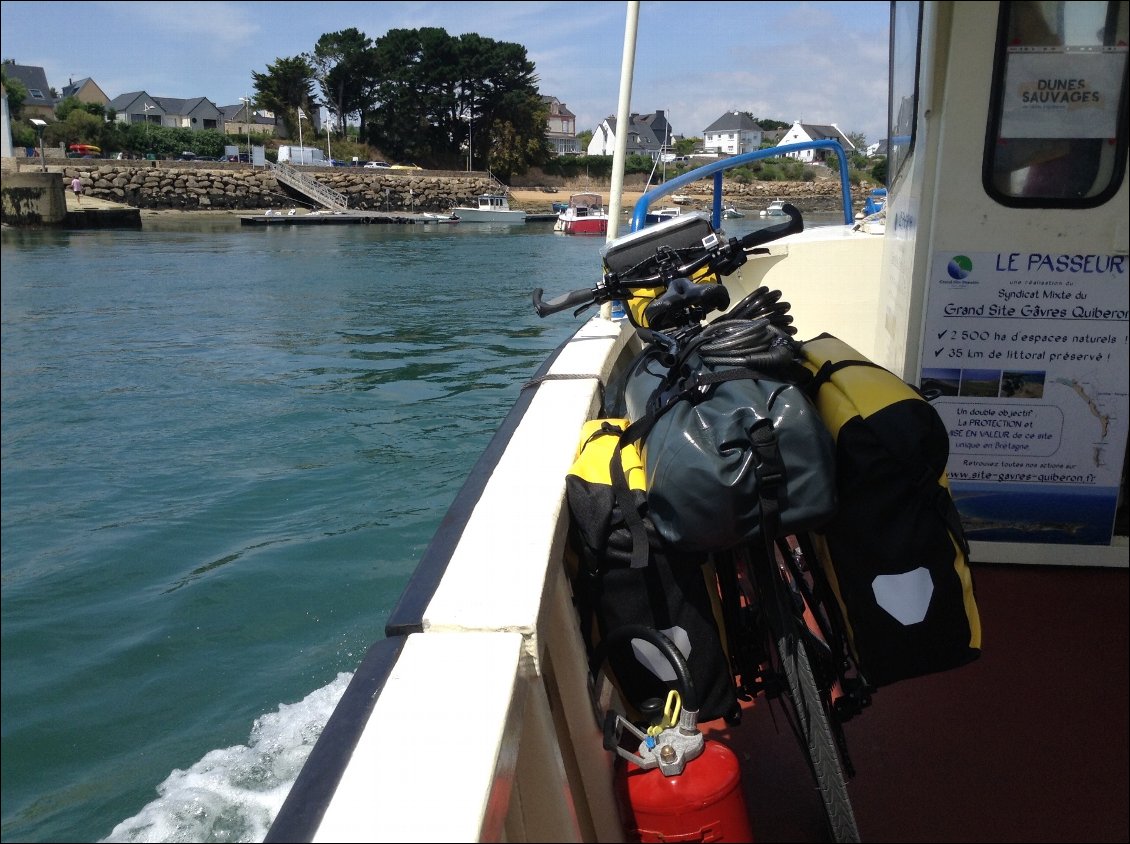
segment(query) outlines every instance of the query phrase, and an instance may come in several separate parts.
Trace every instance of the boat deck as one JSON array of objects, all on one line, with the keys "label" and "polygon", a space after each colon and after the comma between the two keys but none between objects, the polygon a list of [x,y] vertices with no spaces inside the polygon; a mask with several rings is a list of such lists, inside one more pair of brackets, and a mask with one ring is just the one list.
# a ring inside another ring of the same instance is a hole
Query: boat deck
[{"label": "boat deck", "polygon": [[[871,842],[1127,842],[1130,829],[1128,818],[1128,570],[1036,566],[974,565],[974,578],[984,637],[984,651],[977,662],[949,672],[905,681],[877,691],[870,707],[844,727],[856,775],[848,783],[862,839]],[[734,746],[742,760],[755,841],[823,842],[821,810],[800,751],[779,714],[761,702],[747,712]],[[730,734],[724,722],[711,722],[711,736],[726,739]]]}]

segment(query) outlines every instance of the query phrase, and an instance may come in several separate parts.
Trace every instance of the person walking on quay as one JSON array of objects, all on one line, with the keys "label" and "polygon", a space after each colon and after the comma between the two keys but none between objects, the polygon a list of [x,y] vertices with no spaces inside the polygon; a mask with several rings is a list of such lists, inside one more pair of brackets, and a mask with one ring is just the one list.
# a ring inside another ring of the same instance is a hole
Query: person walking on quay
[{"label": "person walking on quay", "polygon": [[71,188],[76,198],[77,203],[81,208],[82,183],[79,176],[75,176],[71,182]]}]

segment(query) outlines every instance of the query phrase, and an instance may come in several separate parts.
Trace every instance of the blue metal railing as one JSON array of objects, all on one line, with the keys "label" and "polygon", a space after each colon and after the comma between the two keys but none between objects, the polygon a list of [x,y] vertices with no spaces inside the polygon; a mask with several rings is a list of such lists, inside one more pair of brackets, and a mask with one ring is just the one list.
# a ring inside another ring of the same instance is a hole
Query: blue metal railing
[{"label": "blue metal railing", "polygon": [[838,142],[830,140],[816,140],[768,148],[727,158],[709,163],[674,178],[641,196],[634,208],[629,231],[634,232],[643,228],[646,222],[646,214],[651,204],[660,197],[673,193],[684,186],[713,175],[714,186],[711,212],[713,224],[716,228],[720,226],[722,211],[722,194],[723,172],[761,159],[780,156],[793,152],[810,149],[830,149],[838,155],[845,225],[850,225],[853,221],[847,159],[844,150]]}]

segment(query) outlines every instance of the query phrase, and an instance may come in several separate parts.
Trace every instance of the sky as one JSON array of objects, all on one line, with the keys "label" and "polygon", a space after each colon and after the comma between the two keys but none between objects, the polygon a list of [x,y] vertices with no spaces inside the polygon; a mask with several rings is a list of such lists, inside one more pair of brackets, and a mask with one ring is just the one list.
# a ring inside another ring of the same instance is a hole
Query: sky
[{"label": "sky", "polygon": [[[396,28],[441,27],[453,36],[468,33],[524,46],[536,69],[540,94],[555,97],[576,115],[577,133],[593,129],[618,109],[628,3],[617,0],[564,0],[560,2],[301,2],[294,0],[87,2],[0,1],[0,59],[44,68],[49,85],[59,91],[71,81],[91,77],[110,99],[140,89],[154,96],[180,98],[206,97],[218,106],[232,105],[253,93],[252,72],[264,73],[277,59],[311,52],[320,35],[355,27],[373,40]],[[632,113],[666,112],[676,135],[696,137],[727,111],[747,111],[759,118],[837,126],[845,133],[862,133],[870,144],[886,136],[887,60],[889,2],[674,2],[642,0],[639,14],[630,105]]]}]

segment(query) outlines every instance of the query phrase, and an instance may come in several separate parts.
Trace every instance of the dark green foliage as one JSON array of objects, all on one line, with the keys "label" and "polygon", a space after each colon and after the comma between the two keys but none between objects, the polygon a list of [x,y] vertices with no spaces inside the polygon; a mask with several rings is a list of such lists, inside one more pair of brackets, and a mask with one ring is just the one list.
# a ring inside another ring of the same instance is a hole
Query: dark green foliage
[{"label": "dark green foliage", "polygon": [[18,79],[11,77],[0,68],[0,74],[7,97],[10,117],[14,123],[22,118],[22,111],[23,105],[28,95],[28,91],[25,85]]},{"label": "dark green foliage", "polygon": [[[393,29],[373,41],[354,28],[323,35],[309,54],[276,62],[264,73],[253,73],[257,104],[278,113],[291,140],[297,137],[296,109],[302,107],[309,116],[320,103],[328,107],[334,118],[338,135],[348,132],[347,118],[360,120],[357,142],[378,148],[389,161],[410,162],[437,168],[460,169],[470,165],[479,170],[489,168],[503,180],[549,159],[550,151],[544,137],[547,113],[539,95],[535,68],[522,45],[491,40],[473,33],[453,37],[441,28],[429,27],[418,29]],[[320,89],[321,103],[316,100],[312,91],[315,81]]]},{"label": "dark green foliage", "polygon": [[886,156],[877,162],[872,168],[870,172],[871,179],[878,184],[882,185],[886,185],[887,181],[888,167],[888,161]]},{"label": "dark green foliage", "polygon": [[255,101],[259,106],[274,112],[284,124],[290,137],[295,138],[299,137],[297,109],[301,108],[308,118],[316,105],[313,90],[314,69],[304,56],[278,59],[264,74],[252,72],[256,92]]},{"label": "dark green foliage", "polygon": [[304,56],[312,66],[320,87],[324,103],[336,120],[335,131],[339,134],[345,133],[345,116],[356,113],[364,114],[371,110],[374,100],[373,85],[367,82],[373,78],[373,41],[355,28],[350,28],[342,31],[322,35],[317,41],[313,53]]}]

